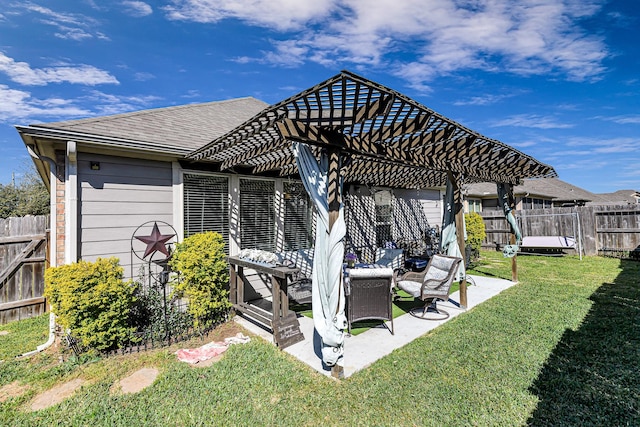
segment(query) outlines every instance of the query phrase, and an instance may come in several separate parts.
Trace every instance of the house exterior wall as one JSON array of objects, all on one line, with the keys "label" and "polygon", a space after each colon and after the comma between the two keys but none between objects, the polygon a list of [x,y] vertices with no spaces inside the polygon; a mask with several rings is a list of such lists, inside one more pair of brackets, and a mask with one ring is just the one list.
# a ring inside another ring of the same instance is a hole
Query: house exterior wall
[{"label": "house exterior wall", "polygon": [[[131,261],[131,237],[139,226],[150,221],[163,221],[173,226],[173,206],[172,163],[84,153],[78,153],[78,207],[77,252],[80,259],[94,261],[99,257],[118,257],[126,275],[130,271]],[[91,162],[98,162],[100,167],[96,170],[91,168]],[[134,263],[140,262],[134,259]]]},{"label": "house exterior wall", "polygon": [[442,221],[442,201],[441,192],[436,189],[419,189],[421,190],[409,189],[405,190],[401,189],[394,190],[394,195],[405,200],[414,200],[419,203],[430,227],[441,227]]},{"label": "house exterior wall", "polygon": [[[398,244],[421,240],[424,238],[424,232],[427,228],[440,227],[442,220],[440,190],[393,189],[390,193],[392,210],[391,239]],[[362,186],[350,186],[344,197],[345,203],[345,217],[347,229],[347,235],[346,250],[355,252],[363,262],[373,262],[375,254],[375,248],[379,245],[380,237],[377,233],[376,220],[376,204],[369,188]]]}]

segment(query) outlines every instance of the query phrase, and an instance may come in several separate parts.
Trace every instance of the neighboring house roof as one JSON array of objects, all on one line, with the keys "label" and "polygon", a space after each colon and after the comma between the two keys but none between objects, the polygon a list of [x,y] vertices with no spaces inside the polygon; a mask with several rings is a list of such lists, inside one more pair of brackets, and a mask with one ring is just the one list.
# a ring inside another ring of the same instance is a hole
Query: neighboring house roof
[{"label": "neighboring house roof", "polygon": [[640,192],[635,190],[620,190],[615,192],[609,193],[596,193],[597,199],[592,201],[589,205],[616,204],[629,204],[640,203]]},{"label": "neighboring house roof", "polygon": [[122,139],[150,144],[159,149],[165,148],[189,152],[202,146],[262,111],[268,104],[251,97],[245,97],[236,99],[145,110],[121,114],[58,122],[29,125],[29,129],[60,131],[91,137],[96,136],[105,138]]},{"label": "neighboring house roof", "polygon": [[[540,178],[538,179],[525,179],[522,185],[514,186],[514,195],[520,197],[544,198],[552,200],[556,202],[587,202],[598,198],[596,195],[588,191],[568,183],[557,178]],[[495,183],[477,183],[465,185],[467,197],[490,198],[497,198],[497,189]]]}]

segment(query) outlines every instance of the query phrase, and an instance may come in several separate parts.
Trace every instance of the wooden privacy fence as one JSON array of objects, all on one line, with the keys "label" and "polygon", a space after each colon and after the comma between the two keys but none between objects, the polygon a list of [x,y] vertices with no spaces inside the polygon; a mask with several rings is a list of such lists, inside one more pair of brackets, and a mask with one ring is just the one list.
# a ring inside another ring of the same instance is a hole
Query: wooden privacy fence
[{"label": "wooden privacy fence", "polygon": [[[538,209],[517,211],[516,216],[520,225],[523,236],[571,236],[576,238],[580,237],[583,250],[585,255],[594,255],[613,256],[623,258],[632,258],[640,256],[640,204],[632,205],[609,205]],[[484,221],[487,236],[482,247],[493,248],[497,245],[502,246],[509,243],[509,227],[501,211],[483,211],[481,214]]]},{"label": "wooden privacy fence", "polygon": [[48,251],[47,236],[48,216],[27,216],[0,219],[0,324],[35,316],[46,312],[46,302],[43,296],[44,286],[44,273],[46,266],[46,259]]}]

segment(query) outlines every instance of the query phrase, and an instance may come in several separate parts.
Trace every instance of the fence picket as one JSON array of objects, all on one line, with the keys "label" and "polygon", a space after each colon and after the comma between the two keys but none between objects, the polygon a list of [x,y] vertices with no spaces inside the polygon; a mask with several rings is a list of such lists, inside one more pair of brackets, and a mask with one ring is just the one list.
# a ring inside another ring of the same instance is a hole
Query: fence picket
[{"label": "fence picket", "polygon": [[46,264],[47,252],[46,236],[48,222],[48,216],[37,216],[13,217],[0,220],[0,324],[35,316],[46,312],[46,301],[42,298],[44,290],[44,272]]},{"label": "fence picket", "polygon": [[[634,253],[640,252],[640,205],[611,205],[589,206],[543,209],[536,209],[516,212],[516,216],[521,220],[523,236],[573,236],[575,227],[579,224],[582,237],[582,244],[585,255],[598,255],[622,257],[634,257]],[[487,236],[482,245],[486,248],[494,248],[498,245],[503,246],[509,243],[509,233],[508,226],[501,211],[485,211],[481,213],[484,221]],[[577,213],[579,220],[578,224],[572,224],[571,213]]]}]

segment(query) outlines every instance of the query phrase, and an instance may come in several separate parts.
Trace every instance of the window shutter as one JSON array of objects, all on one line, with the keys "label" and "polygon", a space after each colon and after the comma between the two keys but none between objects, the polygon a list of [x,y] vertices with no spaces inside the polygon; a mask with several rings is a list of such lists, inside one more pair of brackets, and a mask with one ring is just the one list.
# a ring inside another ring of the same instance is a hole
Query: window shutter
[{"label": "window shutter", "polygon": [[213,231],[221,234],[225,242],[225,248],[228,252],[229,232],[228,181],[227,177],[211,176],[185,173],[183,177],[184,209],[184,234],[186,238],[193,234],[208,231]]},{"label": "window shutter", "polygon": [[313,208],[309,197],[302,182],[284,182],[284,223],[285,245],[284,249],[288,251],[293,250],[312,248],[314,243],[314,221]]},{"label": "window shutter", "polygon": [[275,199],[275,186],[273,181],[245,179],[240,179],[240,225],[241,245],[243,249],[258,249],[275,252],[276,251],[275,236],[276,231],[275,226],[275,211],[274,207]]}]

